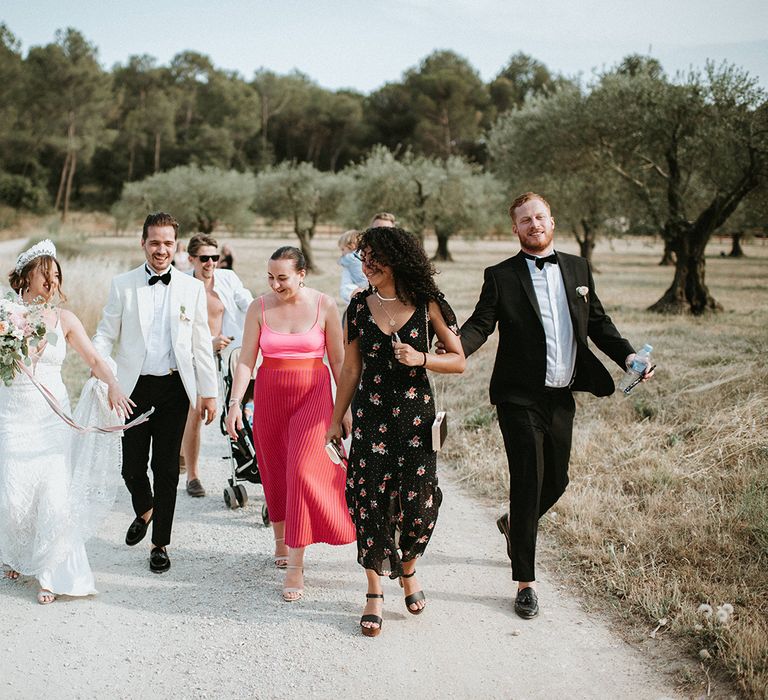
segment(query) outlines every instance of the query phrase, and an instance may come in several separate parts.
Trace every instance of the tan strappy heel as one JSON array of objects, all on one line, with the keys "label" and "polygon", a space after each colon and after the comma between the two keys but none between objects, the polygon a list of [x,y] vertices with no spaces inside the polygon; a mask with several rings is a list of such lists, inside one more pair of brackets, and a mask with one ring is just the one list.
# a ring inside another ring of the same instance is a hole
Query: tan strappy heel
[{"label": "tan strappy heel", "polygon": [[[288,554],[282,555],[274,554],[274,564],[276,568],[281,569],[285,569],[288,564]],[[275,543],[276,549],[278,544],[286,540],[283,538],[276,538]]]},{"label": "tan strappy heel", "polygon": [[[284,602],[295,602],[303,598],[304,588],[288,587],[284,587],[282,593]],[[303,574],[304,566],[286,565],[285,569],[300,569]]]}]

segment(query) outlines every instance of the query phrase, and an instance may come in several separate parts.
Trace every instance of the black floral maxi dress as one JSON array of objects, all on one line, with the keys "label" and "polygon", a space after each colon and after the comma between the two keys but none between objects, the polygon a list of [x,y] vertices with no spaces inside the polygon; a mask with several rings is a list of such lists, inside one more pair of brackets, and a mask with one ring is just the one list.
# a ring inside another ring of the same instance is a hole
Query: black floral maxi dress
[{"label": "black floral maxi dress", "polygon": [[[361,378],[352,405],[353,427],[346,490],[347,503],[356,531],[359,563],[365,568],[395,578],[403,574],[402,563],[423,555],[433,531],[442,499],[436,472],[436,455],[431,446],[431,428],[435,415],[434,400],[426,369],[419,367],[408,367],[395,360],[390,335],[384,333],[376,324],[366,301],[370,292],[364,291],[353,297],[347,310],[348,342],[358,339],[362,362]],[[426,304],[419,304],[411,317],[397,332],[401,340],[420,351],[428,351]],[[441,298],[440,306],[449,326],[456,330],[455,315]]]}]

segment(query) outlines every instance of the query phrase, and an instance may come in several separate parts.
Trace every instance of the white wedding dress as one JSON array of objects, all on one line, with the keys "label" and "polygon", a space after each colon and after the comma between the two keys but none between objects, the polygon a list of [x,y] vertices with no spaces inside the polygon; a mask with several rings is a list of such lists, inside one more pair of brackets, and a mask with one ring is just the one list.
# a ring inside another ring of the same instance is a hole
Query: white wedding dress
[{"label": "white wedding dress", "polygon": [[[83,596],[96,593],[93,575],[88,560],[84,543],[97,529],[95,518],[101,519],[113,502],[120,471],[120,433],[79,435],[58,417],[26,375],[18,373],[11,386],[0,385],[0,563],[22,574],[37,578],[41,587],[57,594]],[[59,341],[45,347],[36,364],[35,378],[55,395],[65,412],[69,413],[70,404],[61,374],[61,368],[66,352],[66,344],[59,322],[55,330]],[[86,386],[93,393],[94,378]],[[88,501],[95,491],[96,504]],[[103,422],[104,415],[95,417]]]}]

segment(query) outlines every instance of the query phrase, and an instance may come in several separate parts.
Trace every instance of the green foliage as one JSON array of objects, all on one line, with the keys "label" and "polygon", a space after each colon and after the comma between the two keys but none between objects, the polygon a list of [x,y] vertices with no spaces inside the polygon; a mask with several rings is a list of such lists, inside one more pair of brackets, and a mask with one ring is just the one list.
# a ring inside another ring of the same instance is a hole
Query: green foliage
[{"label": "green foliage", "polygon": [[269,220],[273,221],[291,218],[309,269],[314,267],[311,244],[318,223],[334,219],[344,195],[347,177],[319,171],[308,163],[285,162],[259,173],[256,179],[254,209]]},{"label": "green foliage", "polygon": [[253,175],[232,170],[226,171],[210,166],[200,167],[193,165],[178,167],[170,171],[151,176],[142,181],[126,185],[120,200],[113,209],[119,226],[124,227],[143,218],[152,211],[166,211],[177,217],[184,235],[198,232],[210,233],[216,226],[224,226],[231,230],[241,230],[250,224],[252,216],[250,209],[257,181]]},{"label": "green foliage", "polygon": [[27,177],[0,172],[0,202],[16,209],[23,209],[35,212],[43,211],[49,203],[48,195],[44,188]]},{"label": "green foliage", "polygon": [[512,56],[507,64],[489,85],[489,91],[491,100],[498,113],[502,114],[516,108],[522,107],[527,100],[537,96],[547,96],[554,93],[559,86],[563,86],[567,81],[563,78],[552,75],[544,64],[522,52],[518,52]]}]

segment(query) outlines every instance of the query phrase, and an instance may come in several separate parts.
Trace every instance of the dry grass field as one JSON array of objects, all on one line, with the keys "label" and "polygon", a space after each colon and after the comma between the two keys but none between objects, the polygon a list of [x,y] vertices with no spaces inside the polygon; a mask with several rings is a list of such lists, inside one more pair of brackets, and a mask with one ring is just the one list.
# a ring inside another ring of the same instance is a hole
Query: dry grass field
[{"label": "dry grass field", "polygon": [[[576,573],[585,591],[611,601],[636,632],[670,638],[701,661],[703,671],[730,675],[746,697],[768,697],[768,330],[768,245],[748,244],[742,261],[719,257],[728,245],[711,242],[707,264],[707,284],[726,310],[710,317],[662,317],[644,311],[668,286],[673,270],[659,267],[660,245],[637,240],[601,241],[595,253],[597,291],[620,330],[637,346],[649,341],[656,347],[657,378],[628,397],[617,395],[604,399],[579,395],[569,489],[543,525],[559,545],[564,569]],[[487,387],[495,352],[495,338],[470,359],[464,376],[436,380],[450,414],[451,435],[444,461],[470,489],[503,503],[508,488],[504,455],[494,413],[488,403]],[[65,291],[90,332],[94,329],[113,274],[143,260],[136,238],[75,238],[69,251],[77,256],[64,262]],[[442,265],[438,282],[462,321],[470,314],[480,289],[483,268],[515,252],[518,245],[512,241],[454,241],[451,246],[456,262]],[[236,270],[254,293],[265,291],[265,260],[276,247],[292,240],[232,238]],[[335,296],[338,286],[335,238],[323,237],[315,241],[319,270],[307,283]],[[74,392],[85,376],[80,363],[70,358],[66,372]],[[572,240],[562,239],[560,249],[577,252]],[[617,380],[621,371],[612,365]]]}]

